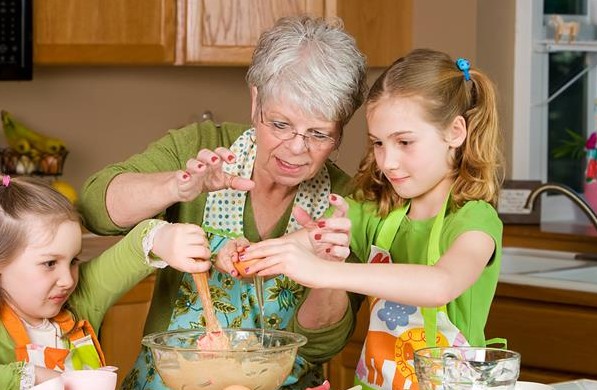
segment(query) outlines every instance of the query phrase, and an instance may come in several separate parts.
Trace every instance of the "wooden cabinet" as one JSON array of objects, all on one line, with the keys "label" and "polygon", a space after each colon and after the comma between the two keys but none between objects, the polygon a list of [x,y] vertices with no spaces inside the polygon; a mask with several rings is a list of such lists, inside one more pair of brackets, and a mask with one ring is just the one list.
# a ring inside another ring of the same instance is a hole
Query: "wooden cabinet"
[{"label": "wooden cabinet", "polygon": [[597,379],[597,368],[595,354],[597,350],[597,339],[595,335],[597,320],[597,294],[500,283],[496,292],[485,331],[487,337],[502,337],[508,339],[508,348],[521,353],[521,367],[520,380],[548,383],[560,382],[580,378]]},{"label": "wooden cabinet", "polygon": [[339,17],[344,21],[347,31],[355,37],[360,48],[367,55],[369,67],[388,66],[398,56],[408,52],[412,45],[412,0],[377,0],[373,2],[364,0],[102,0],[73,1],[69,0],[43,0],[34,3],[34,60],[36,64],[166,64],[189,65],[224,65],[245,66],[250,63],[253,50],[259,35],[282,16],[304,14],[326,17]]},{"label": "wooden cabinet", "polygon": [[[597,343],[595,332],[597,321],[597,294],[499,283],[491,309],[485,333],[487,338],[502,337],[508,339],[508,348],[520,352],[522,359],[520,380],[553,383],[582,377],[597,379],[597,369],[595,354]],[[503,245],[566,251],[597,253],[597,232],[591,227],[552,224],[540,226],[507,225],[504,229]],[[366,334],[369,320],[369,311],[366,300],[358,315],[356,330],[345,348],[327,364],[328,377],[334,389],[345,389],[352,386],[356,366]]]},{"label": "wooden cabinet", "polygon": [[83,1],[61,0],[34,1],[34,60],[37,64],[174,64],[175,48],[176,14],[175,0],[87,0]]},{"label": "wooden cabinet", "polygon": [[[143,334],[143,329],[151,301],[155,279],[155,275],[150,275],[138,284],[115,303],[108,311],[105,316],[98,336],[107,364],[118,367],[118,388],[133,365],[141,348],[141,341]],[[84,234],[82,245],[82,252],[78,257],[84,261],[95,257],[119,241],[122,236],[97,236]]]},{"label": "wooden cabinet", "polygon": [[412,0],[378,0],[374,2],[362,0],[256,0],[249,2],[234,0],[178,0],[179,19],[186,22],[185,26],[179,25],[177,37],[177,64],[249,65],[255,44],[261,32],[272,26],[279,17],[288,15],[309,14],[316,16],[339,17],[343,20],[346,28],[356,39],[361,50],[367,55],[369,66],[387,66],[400,55],[406,53],[411,49],[412,41],[411,36]]},{"label": "wooden cabinet", "polygon": [[253,50],[257,40],[261,32],[271,27],[279,17],[306,13],[316,15],[323,16],[323,0],[256,0],[248,1],[226,0],[178,0],[179,19],[186,22],[183,26],[179,26],[177,38],[177,63],[186,64],[246,65],[250,63]]},{"label": "wooden cabinet", "polygon": [[326,17],[336,16],[342,19],[347,31],[354,36],[360,49],[367,57],[368,67],[386,67],[390,65],[399,57],[407,54],[412,48],[412,34],[413,0],[326,0]]},{"label": "wooden cabinet", "polygon": [[128,373],[132,368],[141,348],[141,340],[143,336],[143,330],[150,304],[156,276],[152,275],[141,282],[119,300],[105,315],[99,335],[100,343],[104,352],[107,364],[118,367],[118,388]]},{"label": "wooden cabinet", "polygon": [[365,298],[357,316],[357,322],[355,330],[351,338],[343,350],[331,359],[327,364],[326,369],[328,378],[333,390],[342,390],[351,388],[353,386],[356,367],[366,335],[369,323],[369,307],[368,302]]}]

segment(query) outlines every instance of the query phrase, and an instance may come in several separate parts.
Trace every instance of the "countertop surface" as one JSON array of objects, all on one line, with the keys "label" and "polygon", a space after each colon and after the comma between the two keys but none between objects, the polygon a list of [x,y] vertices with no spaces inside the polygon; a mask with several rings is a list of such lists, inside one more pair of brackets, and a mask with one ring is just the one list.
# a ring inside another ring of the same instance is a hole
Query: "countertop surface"
[{"label": "countertop surface", "polygon": [[[585,225],[561,223],[544,223],[540,225],[522,225],[510,224],[504,225],[503,247],[519,247],[569,252],[574,254],[583,253],[597,255],[597,232],[592,225]],[[499,281],[503,283],[582,292],[597,293],[597,261],[587,261],[587,269],[571,269],[565,272],[552,273],[546,272],[539,276],[526,273],[512,274],[501,274]]]},{"label": "countertop surface", "polygon": [[552,387],[557,390],[597,390],[597,381],[590,380],[584,379],[580,380],[551,384]]},{"label": "countertop surface", "polygon": [[97,256],[110,247],[118,242],[123,236],[99,236],[88,232],[84,232],[82,236],[82,251],[79,257],[83,262]]}]

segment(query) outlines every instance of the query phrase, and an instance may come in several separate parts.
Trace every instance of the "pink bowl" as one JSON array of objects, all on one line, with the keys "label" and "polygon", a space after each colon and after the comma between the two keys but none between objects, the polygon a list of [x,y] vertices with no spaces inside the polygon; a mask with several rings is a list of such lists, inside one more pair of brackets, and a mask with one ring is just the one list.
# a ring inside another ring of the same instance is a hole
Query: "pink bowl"
[{"label": "pink bowl", "polygon": [[62,376],[64,383],[64,390],[116,390],[117,374],[114,372],[103,370],[78,370],[76,371],[69,371],[62,374]]}]

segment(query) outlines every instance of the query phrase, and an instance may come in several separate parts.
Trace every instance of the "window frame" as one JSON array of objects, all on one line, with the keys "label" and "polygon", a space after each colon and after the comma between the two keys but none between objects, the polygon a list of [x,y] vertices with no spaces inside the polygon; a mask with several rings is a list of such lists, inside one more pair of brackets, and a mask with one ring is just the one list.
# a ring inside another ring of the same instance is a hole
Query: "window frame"
[{"label": "window frame", "polygon": [[[548,108],[549,58],[550,51],[567,49],[562,45],[552,45],[543,43],[545,35],[543,0],[516,0],[515,13],[515,28],[513,106],[512,162],[511,173],[513,180],[533,180],[548,181]],[[580,221],[586,218],[571,201],[560,195],[549,195],[542,198],[542,221]],[[588,73],[588,84],[596,87],[589,88],[587,117],[588,129],[595,129],[593,105],[597,92],[597,69],[594,65]],[[596,47],[584,49],[568,45],[568,50],[585,51],[590,54],[592,64],[597,63],[597,40]],[[588,15],[581,15],[578,20],[588,20]]]}]

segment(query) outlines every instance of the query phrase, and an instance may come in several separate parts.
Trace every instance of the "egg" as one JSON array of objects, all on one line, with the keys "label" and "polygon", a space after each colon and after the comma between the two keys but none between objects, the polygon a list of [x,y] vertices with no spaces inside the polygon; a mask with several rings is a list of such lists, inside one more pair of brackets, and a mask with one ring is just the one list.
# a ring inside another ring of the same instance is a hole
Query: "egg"
[{"label": "egg", "polygon": [[226,387],[222,390],[251,390],[250,388],[240,385],[231,385]]},{"label": "egg", "polygon": [[247,267],[249,267],[261,259],[254,259],[252,260],[234,262],[233,265],[239,274],[243,277],[247,277],[247,272],[245,271]]}]

